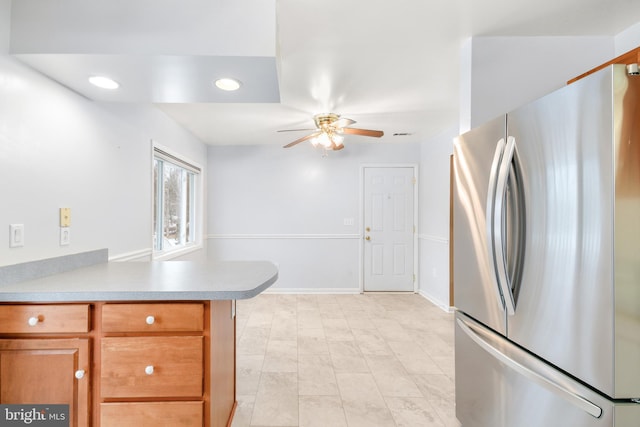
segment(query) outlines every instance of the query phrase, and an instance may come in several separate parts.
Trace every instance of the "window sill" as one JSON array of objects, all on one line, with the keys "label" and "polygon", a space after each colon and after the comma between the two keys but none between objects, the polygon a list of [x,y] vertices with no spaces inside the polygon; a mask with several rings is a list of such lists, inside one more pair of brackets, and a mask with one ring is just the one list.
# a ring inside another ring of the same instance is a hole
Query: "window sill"
[{"label": "window sill", "polygon": [[153,261],[161,261],[170,260],[199,250],[203,249],[202,243],[197,243],[199,244],[195,244],[187,246],[167,252],[154,252],[152,256]]}]

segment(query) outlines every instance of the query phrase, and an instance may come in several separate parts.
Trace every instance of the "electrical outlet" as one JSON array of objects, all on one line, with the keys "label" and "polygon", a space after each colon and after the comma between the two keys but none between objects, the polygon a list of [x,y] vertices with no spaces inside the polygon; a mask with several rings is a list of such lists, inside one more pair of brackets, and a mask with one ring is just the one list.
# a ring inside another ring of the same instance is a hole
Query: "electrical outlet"
[{"label": "electrical outlet", "polygon": [[24,246],[24,224],[10,224],[10,236],[9,247],[11,248]]}]

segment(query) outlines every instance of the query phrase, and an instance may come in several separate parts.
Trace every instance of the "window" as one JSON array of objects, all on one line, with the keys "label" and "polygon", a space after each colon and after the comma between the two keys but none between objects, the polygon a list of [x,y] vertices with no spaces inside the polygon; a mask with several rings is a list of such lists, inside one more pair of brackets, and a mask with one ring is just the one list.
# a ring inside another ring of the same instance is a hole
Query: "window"
[{"label": "window", "polygon": [[160,255],[186,248],[197,244],[196,234],[198,225],[197,210],[197,198],[200,173],[200,168],[154,145],[153,174],[153,247],[155,255]]}]

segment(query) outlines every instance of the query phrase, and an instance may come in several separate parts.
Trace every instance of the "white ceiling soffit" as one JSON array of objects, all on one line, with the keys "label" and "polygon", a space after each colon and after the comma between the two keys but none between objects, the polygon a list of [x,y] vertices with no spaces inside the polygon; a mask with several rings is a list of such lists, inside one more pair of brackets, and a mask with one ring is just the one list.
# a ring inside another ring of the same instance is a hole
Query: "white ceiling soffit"
[{"label": "white ceiling soffit", "polygon": [[[280,100],[277,80],[276,61],[274,57],[141,55],[24,54],[14,55],[22,61],[39,70],[77,92],[97,101],[113,102],[160,103],[276,103]],[[121,89],[109,91],[102,90],[89,83],[88,78],[93,75],[106,75],[119,83]],[[225,77],[232,77],[240,81],[243,89],[236,92],[228,92],[220,90],[214,86],[214,80]]]}]

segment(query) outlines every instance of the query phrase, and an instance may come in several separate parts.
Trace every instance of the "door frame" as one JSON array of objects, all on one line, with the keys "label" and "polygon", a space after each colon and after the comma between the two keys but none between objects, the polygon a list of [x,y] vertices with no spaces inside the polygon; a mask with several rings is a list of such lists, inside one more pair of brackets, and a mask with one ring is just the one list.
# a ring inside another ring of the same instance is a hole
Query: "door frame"
[{"label": "door frame", "polygon": [[364,237],[364,218],[365,210],[364,203],[365,181],[364,176],[366,168],[409,168],[413,169],[414,188],[413,202],[413,221],[414,225],[413,242],[413,293],[418,293],[419,273],[418,262],[419,264],[419,249],[418,245],[419,225],[418,221],[419,203],[419,168],[418,164],[412,163],[365,163],[360,165],[360,183],[359,206],[360,229],[358,234],[360,242],[359,249],[359,258],[360,262],[359,271],[359,292],[364,294],[364,246],[365,242]]}]

